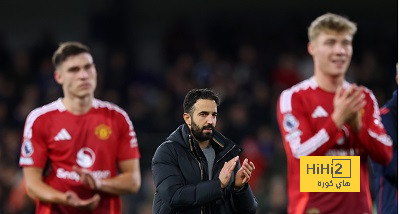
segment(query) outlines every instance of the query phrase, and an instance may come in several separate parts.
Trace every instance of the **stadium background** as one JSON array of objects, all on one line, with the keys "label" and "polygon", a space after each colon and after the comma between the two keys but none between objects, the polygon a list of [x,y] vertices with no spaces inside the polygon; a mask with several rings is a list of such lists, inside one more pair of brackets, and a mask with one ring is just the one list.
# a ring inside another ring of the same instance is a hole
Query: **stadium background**
[{"label": "stadium background", "polygon": [[251,181],[259,202],[259,213],[285,213],[286,199],[286,164],[275,117],[276,98],[281,91],[312,74],[312,61],[306,50],[308,24],[316,17],[326,12],[333,12],[347,16],[358,24],[359,29],[354,41],[354,55],[348,76],[349,80],[369,87],[377,96],[380,106],[389,99],[395,87],[395,65],[398,59],[398,2],[393,0],[387,1],[360,0],[312,1],[254,1],[152,1],[107,0],[33,1],[14,0],[0,2],[0,201],[0,213],[32,213],[32,201],[24,196],[21,173],[18,162],[23,123],[30,110],[62,96],[60,87],[54,82],[51,56],[60,41],[79,40],[92,48],[99,75],[99,83],[95,94],[99,98],[114,102],[124,108],[131,117],[137,133],[142,156],[141,162],[143,183],[139,194],[124,197],[124,213],[151,213],[152,196],[154,191],[149,166],[155,149],[182,121],[182,100],[187,90],[197,87],[208,87],[214,89],[224,98],[219,110],[218,128],[229,137],[245,148],[245,153],[258,165]]}]

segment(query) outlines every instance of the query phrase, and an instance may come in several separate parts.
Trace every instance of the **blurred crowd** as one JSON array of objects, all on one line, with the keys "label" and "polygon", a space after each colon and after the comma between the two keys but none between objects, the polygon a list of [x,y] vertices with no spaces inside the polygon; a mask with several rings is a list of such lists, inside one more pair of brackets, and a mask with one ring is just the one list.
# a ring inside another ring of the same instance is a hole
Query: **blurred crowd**
[{"label": "blurred crowd", "polygon": [[[154,190],[150,167],[151,159],[157,146],[179,125],[183,123],[182,114],[182,102],[185,94],[192,88],[212,88],[221,96],[222,103],[218,110],[217,128],[229,138],[244,148],[244,156],[249,157],[257,166],[250,183],[259,201],[259,213],[286,213],[286,160],[275,116],[276,101],[281,91],[302,80],[309,78],[313,71],[311,58],[306,51],[306,42],[303,34],[297,41],[295,36],[290,38],[291,43],[296,44],[295,48],[279,48],[279,44],[271,44],[273,49],[269,50],[258,44],[259,40],[235,41],[236,46],[230,46],[224,38],[210,36],[210,42],[200,41],[185,35],[187,28],[172,28],[159,47],[163,64],[158,70],[139,69],[133,51],[124,45],[99,41],[80,41],[92,48],[98,72],[97,98],[113,102],[126,110],[133,122],[138,138],[141,155],[142,186],[138,195],[123,196],[124,213],[151,213],[151,207]],[[33,109],[62,97],[61,89],[54,80],[51,57],[58,44],[57,38],[44,34],[43,37],[30,46],[20,49],[14,49],[8,46],[4,38],[0,38],[0,136],[0,213],[12,214],[21,213],[33,213],[34,204],[25,194],[21,170],[18,165],[22,131],[27,114]],[[395,64],[388,64],[389,60],[381,60],[386,47],[373,48],[363,48],[356,52],[348,73],[348,80],[369,87],[377,97],[380,106],[389,99],[395,87]]]}]

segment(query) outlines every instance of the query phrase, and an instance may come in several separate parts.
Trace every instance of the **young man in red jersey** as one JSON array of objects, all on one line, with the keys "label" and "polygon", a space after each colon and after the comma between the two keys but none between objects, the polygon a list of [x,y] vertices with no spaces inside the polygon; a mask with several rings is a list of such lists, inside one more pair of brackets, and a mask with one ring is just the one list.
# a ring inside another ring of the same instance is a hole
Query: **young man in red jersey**
[{"label": "young man in red jersey", "polygon": [[[282,92],[277,105],[277,116],[287,157],[288,169],[288,213],[365,213],[372,213],[372,206],[369,186],[367,166],[367,156],[384,165],[390,161],[392,153],[392,141],[385,131],[381,122],[377,102],[372,92],[364,87],[348,83],[345,79],[345,74],[348,69],[353,52],[352,45],[353,37],[357,29],[355,24],[344,17],[335,14],[327,13],[314,20],[308,29],[308,35],[309,39],[308,50],[314,61],[314,76]],[[360,156],[360,192],[342,192],[338,193],[326,192],[300,192],[300,156],[323,156]]]},{"label": "young man in red jersey", "polygon": [[135,132],[131,121],[125,111],[113,104],[93,98],[97,80],[97,72],[89,48],[79,42],[67,42],[61,44],[52,57],[55,68],[54,78],[62,86],[64,97],[34,110],[27,117],[24,130],[20,161],[27,186],[28,195],[37,201],[36,213],[121,213],[121,201],[119,195],[125,193],[135,193],[140,189],[141,179],[139,164],[139,151]]}]

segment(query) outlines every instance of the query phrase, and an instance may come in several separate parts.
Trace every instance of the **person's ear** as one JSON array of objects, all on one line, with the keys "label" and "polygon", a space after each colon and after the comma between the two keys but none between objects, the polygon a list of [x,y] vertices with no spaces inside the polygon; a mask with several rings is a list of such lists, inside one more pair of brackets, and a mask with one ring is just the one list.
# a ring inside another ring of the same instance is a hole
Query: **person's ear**
[{"label": "person's ear", "polygon": [[54,77],[55,81],[59,84],[62,84],[62,79],[60,71],[56,70],[54,72]]},{"label": "person's ear", "polygon": [[191,127],[191,121],[192,123],[191,118],[191,117],[188,113],[184,113],[183,116],[183,118],[186,124],[190,127]]},{"label": "person's ear", "polygon": [[314,44],[311,42],[309,42],[307,46],[308,53],[313,56],[314,54]]}]

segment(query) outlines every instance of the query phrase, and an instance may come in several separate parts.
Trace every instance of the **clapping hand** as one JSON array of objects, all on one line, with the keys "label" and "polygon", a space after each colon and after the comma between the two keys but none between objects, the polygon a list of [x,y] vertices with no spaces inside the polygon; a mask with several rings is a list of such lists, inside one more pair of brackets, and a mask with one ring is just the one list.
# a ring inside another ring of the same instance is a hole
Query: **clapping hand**
[{"label": "clapping hand", "polygon": [[96,190],[100,190],[102,183],[101,179],[95,178],[89,170],[80,168],[76,166],[74,166],[73,169],[79,174],[81,182],[89,186],[91,189]]},{"label": "clapping hand", "polygon": [[332,114],[332,118],[338,128],[341,128],[344,123],[348,123],[354,131],[358,132],[361,127],[361,123],[360,110],[366,105],[365,96],[363,92],[363,87],[353,84],[347,89],[339,87],[336,91],[334,99],[334,110]]},{"label": "clapping hand", "polygon": [[255,169],[254,163],[250,161],[246,158],[243,162],[242,166],[241,167],[238,171],[235,176],[235,189],[241,189],[250,179],[252,171],[256,170]]},{"label": "clapping hand", "polygon": [[219,177],[221,185],[221,188],[225,188],[228,184],[231,177],[233,171],[239,158],[240,157],[236,156],[229,161],[224,163],[224,165],[220,172]]}]

